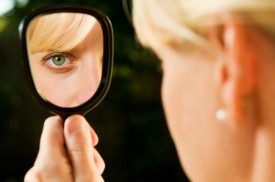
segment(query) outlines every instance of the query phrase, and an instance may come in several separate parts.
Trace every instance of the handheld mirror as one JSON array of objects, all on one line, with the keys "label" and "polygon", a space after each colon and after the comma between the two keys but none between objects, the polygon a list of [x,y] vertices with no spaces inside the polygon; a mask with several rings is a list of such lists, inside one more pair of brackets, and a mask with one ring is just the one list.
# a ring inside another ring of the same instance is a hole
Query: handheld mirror
[{"label": "handheld mirror", "polygon": [[59,115],[64,119],[72,114],[85,114],[98,105],[105,95],[110,85],[113,59],[113,36],[111,23],[108,18],[97,10],[85,7],[73,6],[58,6],[39,9],[31,13],[22,20],[19,27],[19,31],[23,54],[23,61],[29,84],[34,96],[38,102],[51,112]]}]

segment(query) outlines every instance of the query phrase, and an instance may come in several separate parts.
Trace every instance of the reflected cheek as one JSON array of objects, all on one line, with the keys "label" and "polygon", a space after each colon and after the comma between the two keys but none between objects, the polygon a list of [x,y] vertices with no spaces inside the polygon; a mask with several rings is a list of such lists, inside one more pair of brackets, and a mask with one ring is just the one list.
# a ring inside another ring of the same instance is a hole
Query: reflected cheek
[{"label": "reflected cheek", "polygon": [[74,105],[78,105],[82,104],[90,99],[95,93],[98,87],[100,80],[101,79],[97,76],[93,74],[86,74],[85,72],[83,73],[81,72],[80,74],[76,75],[76,78],[70,83],[74,83],[71,95],[72,100],[71,101],[72,103],[70,104]]},{"label": "reflected cheek", "polygon": [[96,91],[98,86],[94,81],[95,80],[90,81],[92,80],[83,80],[79,83],[82,83],[82,85],[79,85],[78,89],[75,94],[75,99],[77,103],[81,104],[87,101],[94,95]]}]

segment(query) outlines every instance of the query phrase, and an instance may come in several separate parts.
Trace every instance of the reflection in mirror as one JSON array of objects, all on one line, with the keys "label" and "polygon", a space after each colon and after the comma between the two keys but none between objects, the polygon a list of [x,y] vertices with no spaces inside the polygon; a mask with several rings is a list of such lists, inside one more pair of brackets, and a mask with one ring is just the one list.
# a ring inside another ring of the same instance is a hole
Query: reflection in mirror
[{"label": "reflection in mirror", "polygon": [[55,105],[68,108],[72,107],[76,107],[88,101],[95,93],[99,86],[102,77],[103,47],[103,32],[100,24],[97,19],[90,15],[81,13],[66,13],[55,13],[38,16],[32,20],[27,30],[27,42],[29,62],[34,83],[37,91],[42,98]]}]

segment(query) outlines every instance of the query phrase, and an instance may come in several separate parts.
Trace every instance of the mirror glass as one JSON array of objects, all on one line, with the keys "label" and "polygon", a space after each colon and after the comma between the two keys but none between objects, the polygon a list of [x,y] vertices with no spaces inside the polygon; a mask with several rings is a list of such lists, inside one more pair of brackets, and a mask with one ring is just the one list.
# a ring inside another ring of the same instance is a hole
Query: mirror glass
[{"label": "mirror glass", "polygon": [[82,13],[67,12],[57,13],[56,12],[51,14],[43,14],[36,17],[31,21],[27,29],[27,46],[28,58],[32,76],[35,87],[38,93],[44,100],[60,107],[70,108],[79,106],[91,99],[98,89],[102,77],[103,57],[103,31],[100,23],[96,18],[91,15]]}]

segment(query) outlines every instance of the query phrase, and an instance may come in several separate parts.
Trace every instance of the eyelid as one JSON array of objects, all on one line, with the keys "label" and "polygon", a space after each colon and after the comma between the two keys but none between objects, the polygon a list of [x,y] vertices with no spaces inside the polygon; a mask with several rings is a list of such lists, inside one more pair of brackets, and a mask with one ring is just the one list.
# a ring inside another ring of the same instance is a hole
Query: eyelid
[{"label": "eyelid", "polygon": [[54,52],[52,53],[51,53],[45,56],[42,60],[43,61],[47,61],[51,58],[55,56],[64,56],[70,58],[72,58],[74,61],[76,59],[73,55],[67,52]]}]

